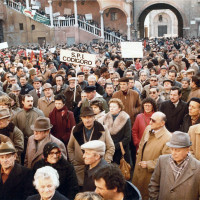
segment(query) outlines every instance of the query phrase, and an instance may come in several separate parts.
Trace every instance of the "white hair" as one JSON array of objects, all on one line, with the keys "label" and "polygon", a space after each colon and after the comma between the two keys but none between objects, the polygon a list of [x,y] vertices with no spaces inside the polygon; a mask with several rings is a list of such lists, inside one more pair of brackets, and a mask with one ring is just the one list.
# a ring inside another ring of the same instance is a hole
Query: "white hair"
[{"label": "white hair", "polygon": [[89,80],[92,81],[94,80],[96,82],[97,81],[96,76],[92,75],[91,75],[89,76],[88,77],[88,82]]},{"label": "white hair", "polygon": [[59,182],[59,176],[57,170],[56,170],[53,168],[49,166],[47,166],[37,169],[36,174],[35,172],[33,184],[34,185],[36,189],[38,189],[39,181],[39,179],[51,179],[56,189],[58,187],[60,183]]}]

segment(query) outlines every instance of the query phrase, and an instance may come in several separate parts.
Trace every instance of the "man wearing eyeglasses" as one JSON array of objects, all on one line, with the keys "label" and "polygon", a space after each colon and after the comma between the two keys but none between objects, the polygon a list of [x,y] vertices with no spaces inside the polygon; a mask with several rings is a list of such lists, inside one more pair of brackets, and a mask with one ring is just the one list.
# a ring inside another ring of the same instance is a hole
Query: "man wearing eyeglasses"
[{"label": "man wearing eyeglasses", "polygon": [[143,90],[141,94],[141,98],[144,99],[148,97],[149,97],[149,92],[151,87],[155,86],[161,91],[159,92],[163,91],[163,86],[159,85],[158,79],[157,75],[153,74],[155,75],[151,75],[150,80],[150,84],[149,84],[145,86],[144,86]]},{"label": "man wearing eyeglasses", "polygon": [[147,126],[143,134],[143,136],[139,145],[139,149],[138,149],[135,168],[133,178],[133,184],[138,188],[141,193],[142,197],[143,200],[147,200],[149,198],[148,189],[148,185],[150,181],[150,179],[155,167],[158,159],[160,155],[166,154],[170,154],[170,150],[168,146],[166,146],[166,141],[167,143],[170,139],[172,134],[167,130],[165,126],[166,118],[165,114],[161,112],[155,112],[151,117],[150,125]]},{"label": "man wearing eyeglasses", "polygon": [[150,97],[156,101],[157,110],[161,109],[160,108],[161,103],[164,102],[164,98],[161,94],[160,96],[160,91],[159,90],[156,86],[152,86],[150,89],[149,94]]},{"label": "man wearing eyeglasses", "polygon": [[45,145],[49,142],[55,142],[59,147],[63,156],[63,157],[67,159],[67,156],[66,149],[63,142],[56,138],[52,135],[50,133],[52,126],[50,123],[50,122],[49,118],[41,116],[37,118],[34,124],[30,126],[34,133],[33,135],[29,137],[27,147],[24,164],[25,167],[32,168],[36,162],[42,158],[43,153],[43,149]]}]

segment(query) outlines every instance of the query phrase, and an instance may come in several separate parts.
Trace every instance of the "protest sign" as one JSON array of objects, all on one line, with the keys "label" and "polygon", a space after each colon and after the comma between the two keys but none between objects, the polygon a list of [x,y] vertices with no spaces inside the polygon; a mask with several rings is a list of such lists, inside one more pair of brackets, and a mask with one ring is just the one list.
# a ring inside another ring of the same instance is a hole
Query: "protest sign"
[{"label": "protest sign", "polygon": [[142,42],[121,42],[121,46],[122,58],[143,58],[143,49]]},{"label": "protest sign", "polygon": [[60,52],[60,61],[63,62],[72,63],[80,65],[94,66],[95,66],[96,55],[92,54],[76,52],[75,51],[65,50],[61,49]]},{"label": "protest sign", "polygon": [[2,42],[4,43],[0,43],[0,49],[3,49],[8,48],[8,43],[6,42]]}]

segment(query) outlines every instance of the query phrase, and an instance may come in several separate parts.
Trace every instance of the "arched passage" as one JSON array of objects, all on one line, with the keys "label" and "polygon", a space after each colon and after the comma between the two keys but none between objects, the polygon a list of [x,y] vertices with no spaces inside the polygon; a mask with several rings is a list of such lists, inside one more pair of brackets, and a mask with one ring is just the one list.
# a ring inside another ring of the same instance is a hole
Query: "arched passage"
[{"label": "arched passage", "polygon": [[3,36],[3,20],[0,20],[0,43],[4,41]]},{"label": "arched passage", "polygon": [[171,5],[163,3],[159,3],[151,5],[150,6],[143,10],[139,17],[138,22],[140,37],[140,38],[144,38],[144,21],[149,12],[153,10],[168,9],[169,9],[176,15],[178,22],[178,35],[179,37],[183,37],[183,19],[180,12],[174,7]]}]

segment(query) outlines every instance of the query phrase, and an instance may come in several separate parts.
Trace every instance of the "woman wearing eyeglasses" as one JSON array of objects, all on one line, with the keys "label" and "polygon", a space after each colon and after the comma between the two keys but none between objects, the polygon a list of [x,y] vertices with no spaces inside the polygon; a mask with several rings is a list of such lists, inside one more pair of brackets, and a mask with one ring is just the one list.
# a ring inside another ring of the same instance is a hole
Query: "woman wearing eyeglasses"
[{"label": "woman wearing eyeglasses", "polygon": [[59,179],[60,185],[57,189],[61,194],[65,196],[71,200],[73,200],[76,194],[78,193],[79,189],[78,183],[74,168],[72,164],[71,164],[66,160],[65,160],[61,154],[61,152],[58,145],[56,143],[50,142],[44,146],[43,152],[43,156],[44,158],[35,163],[34,167],[33,168],[34,172],[38,169],[45,166],[50,166],[57,170],[57,171],[59,175]]},{"label": "woman wearing eyeglasses", "polygon": [[137,116],[132,128],[132,134],[134,146],[136,147],[136,151],[138,149],[140,141],[142,137],[143,133],[145,129],[149,124],[150,123],[150,119],[153,113],[156,112],[157,108],[156,107],[156,101],[151,98],[147,98],[142,101],[141,109],[141,113],[137,115]]}]

